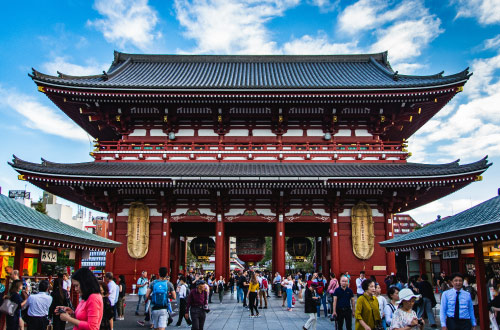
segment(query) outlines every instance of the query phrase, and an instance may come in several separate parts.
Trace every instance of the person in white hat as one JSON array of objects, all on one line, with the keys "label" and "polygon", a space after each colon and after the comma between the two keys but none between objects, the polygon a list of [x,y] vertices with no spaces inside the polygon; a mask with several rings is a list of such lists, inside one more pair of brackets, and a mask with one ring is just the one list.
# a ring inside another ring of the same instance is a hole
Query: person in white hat
[{"label": "person in white hat", "polygon": [[399,306],[395,312],[392,319],[391,323],[390,330],[418,330],[424,328],[424,322],[422,319],[418,319],[416,313],[412,308],[416,300],[420,298],[420,295],[415,295],[411,289],[406,288],[399,291],[399,297],[401,299],[397,302]]}]

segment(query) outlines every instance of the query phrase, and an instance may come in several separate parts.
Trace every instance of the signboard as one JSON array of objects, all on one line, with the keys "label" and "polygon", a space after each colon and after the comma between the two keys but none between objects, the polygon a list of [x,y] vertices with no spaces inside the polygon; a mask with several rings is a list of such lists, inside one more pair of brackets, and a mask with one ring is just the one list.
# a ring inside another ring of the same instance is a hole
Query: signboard
[{"label": "signboard", "polygon": [[30,197],[30,192],[28,192],[24,190],[9,190],[9,198],[20,198],[29,199]]},{"label": "signboard", "polygon": [[46,250],[42,249],[40,257],[42,263],[57,263],[57,251],[55,250]]},{"label": "signboard", "polygon": [[444,252],[443,250],[442,257],[444,259],[457,259],[459,257],[458,250],[445,250]]}]

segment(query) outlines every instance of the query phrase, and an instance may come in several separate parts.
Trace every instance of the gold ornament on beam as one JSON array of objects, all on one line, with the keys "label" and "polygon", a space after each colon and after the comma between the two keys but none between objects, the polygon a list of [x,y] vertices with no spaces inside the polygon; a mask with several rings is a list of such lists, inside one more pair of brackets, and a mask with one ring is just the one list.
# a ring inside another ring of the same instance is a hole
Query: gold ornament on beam
[{"label": "gold ornament on beam", "polygon": [[145,257],[148,252],[149,244],[149,226],[150,222],[149,217],[149,208],[144,204],[140,202],[133,202],[130,207],[127,228],[127,250],[130,257],[138,259]]},{"label": "gold ornament on beam", "polygon": [[351,214],[352,236],[352,240],[353,252],[356,257],[363,260],[367,260],[373,255],[374,249],[374,241],[375,237],[374,232],[374,225],[372,216],[371,207],[365,202],[361,201],[353,207]]}]

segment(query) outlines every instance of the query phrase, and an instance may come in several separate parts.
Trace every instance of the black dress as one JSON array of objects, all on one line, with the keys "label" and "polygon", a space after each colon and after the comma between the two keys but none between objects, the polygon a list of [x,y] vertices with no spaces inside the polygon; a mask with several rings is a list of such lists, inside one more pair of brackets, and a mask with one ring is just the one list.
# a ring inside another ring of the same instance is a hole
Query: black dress
[{"label": "black dress", "polygon": [[53,330],[64,330],[66,325],[66,321],[61,321],[59,316],[54,313],[55,308],[58,306],[69,306],[69,302],[68,295],[67,291],[63,289],[63,298],[61,298],[59,294],[54,291],[51,294],[52,299],[52,303],[49,309],[49,313],[48,314],[49,318],[52,318],[53,324]]},{"label": "black dress", "polygon": [[305,304],[305,313],[317,313],[317,304],[315,299],[313,299],[314,293],[314,291],[312,291],[308,288],[306,288],[305,292],[305,296],[304,300]]},{"label": "black dress", "polygon": [[114,312],[108,297],[103,297],[103,315],[100,327],[100,330],[111,330],[110,324],[110,320],[114,317]]}]

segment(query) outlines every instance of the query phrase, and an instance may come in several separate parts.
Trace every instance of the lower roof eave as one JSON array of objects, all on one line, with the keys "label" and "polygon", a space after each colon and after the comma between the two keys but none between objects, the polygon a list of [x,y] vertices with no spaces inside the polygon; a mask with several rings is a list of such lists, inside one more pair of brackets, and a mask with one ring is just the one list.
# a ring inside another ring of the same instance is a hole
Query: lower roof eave
[{"label": "lower roof eave", "polygon": [[67,244],[76,245],[80,245],[92,248],[108,249],[111,250],[119,247],[122,243],[114,241],[106,242],[101,242],[78,238],[76,237],[63,235],[59,233],[48,232],[9,224],[2,223],[0,233],[4,233],[8,235],[25,236],[35,239],[51,240]]},{"label": "lower roof eave", "polygon": [[466,228],[433,236],[429,236],[421,239],[414,239],[405,241],[390,243],[390,240],[388,241],[379,242],[380,245],[388,250],[409,250],[429,248],[452,247],[457,243],[454,242],[460,243],[456,245],[470,244],[475,242],[497,240],[500,236],[500,223],[490,224],[476,227]]}]

